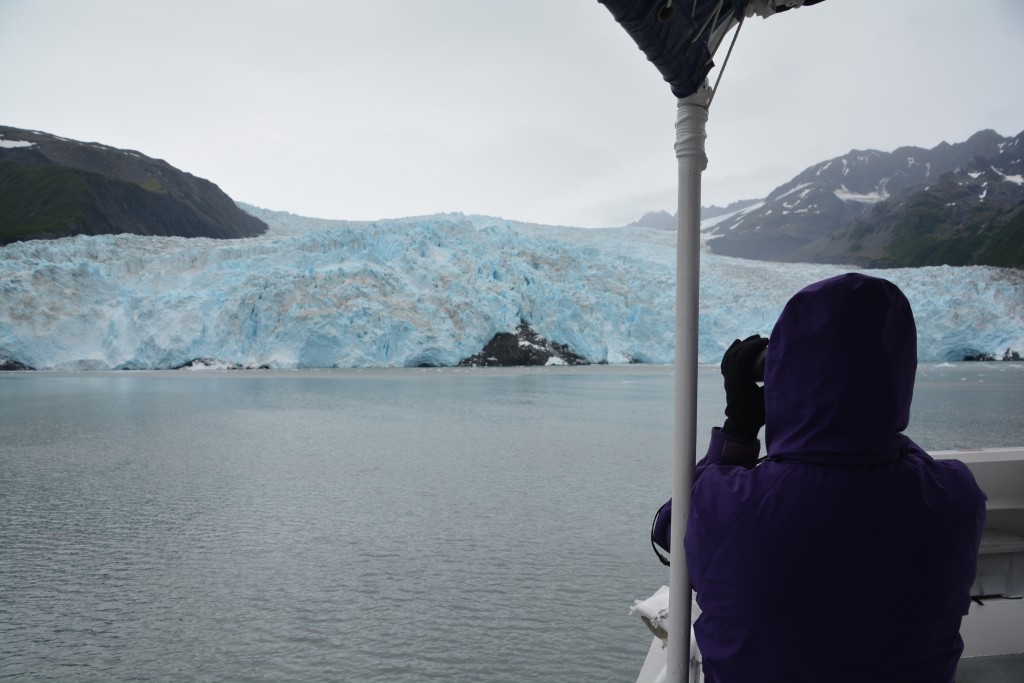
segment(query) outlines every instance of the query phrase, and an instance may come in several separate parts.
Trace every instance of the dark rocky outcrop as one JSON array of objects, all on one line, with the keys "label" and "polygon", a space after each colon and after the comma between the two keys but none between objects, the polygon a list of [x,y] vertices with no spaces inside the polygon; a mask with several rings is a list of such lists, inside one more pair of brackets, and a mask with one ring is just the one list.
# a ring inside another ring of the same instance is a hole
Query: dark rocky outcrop
[{"label": "dark rocky outcrop", "polygon": [[267,229],[266,224],[243,211],[215,184],[179,170],[162,160],[150,158],[138,152],[71,140],[41,132],[0,126],[0,245],[28,239],[50,239],[68,236],[129,233],[144,235],[222,238],[241,238],[263,234]]},{"label": "dark rocky outcrop", "polygon": [[257,366],[245,365],[234,362],[226,362],[207,357],[200,357],[188,361],[179,365],[173,366],[169,369],[176,370],[192,370],[203,369],[226,370],[251,370],[255,369],[264,370],[270,369],[270,365],[261,365]]},{"label": "dark rocky outcrop", "polygon": [[[962,361],[993,361],[1000,360],[995,354],[984,352],[980,353],[965,355]],[[1002,361],[1024,361],[1024,357],[1018,352],[1008,347],[1001,357]]]},{"label": "dark rocky outcrop", "polygon": [[36,369],[17,361],[1,357],[0,358],[0,371],[32,371]]},{"label": "dark rocky outcrop", "polygon": [[459,362],[458,366],[494,367],[560,365],[578,365],[589,364],[586,360],[564,345],[552,342],[538,335],[527,322],[521,321],[514,333],[498,333],[487,343],[481,352]]}]

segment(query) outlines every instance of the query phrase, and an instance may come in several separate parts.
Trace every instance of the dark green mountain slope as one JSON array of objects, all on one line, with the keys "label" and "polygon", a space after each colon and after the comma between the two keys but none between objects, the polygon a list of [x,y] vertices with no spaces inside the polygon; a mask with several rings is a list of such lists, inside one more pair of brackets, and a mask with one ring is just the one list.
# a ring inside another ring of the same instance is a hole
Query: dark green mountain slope
[{"label": "dark green mountain slope", "polygon": [[994,171],[978,174],[959,172],[946,174],[933,184],[907,192],[897,198],[878,204],[825,239],[813,243],[799,254],[809,260],[851,263],[869,267],[909,267],[939,265],[983,265],[1024,268],[1024,205],[1018,185],[1001,177]]},{"label": "dark green mountain slope", "polygon": [[0,126],[0,244],[29,239],[45,239],[76,235],[130,233],[144,235],[225,238],[249,237],[265,233],[267,225],[244,212],[213,183],[174,168],[162,160],[151,159],[137,152],[70,140],[39,132]]}]

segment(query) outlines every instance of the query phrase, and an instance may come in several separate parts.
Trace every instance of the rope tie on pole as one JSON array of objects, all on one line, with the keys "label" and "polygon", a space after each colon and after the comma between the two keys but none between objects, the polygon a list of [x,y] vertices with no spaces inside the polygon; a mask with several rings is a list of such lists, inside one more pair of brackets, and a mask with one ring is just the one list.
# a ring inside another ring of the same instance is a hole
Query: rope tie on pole
[{"label": "rope tie on pole", "polygon": [[706,126],[708,118],[708,109],[712,94],[705,84],[693,95],[679,101],[677,110],[675,152],[677,158],[695,158],[699,163],[699,171],[705,170],[708,162],[705,150],[706,132]]}]

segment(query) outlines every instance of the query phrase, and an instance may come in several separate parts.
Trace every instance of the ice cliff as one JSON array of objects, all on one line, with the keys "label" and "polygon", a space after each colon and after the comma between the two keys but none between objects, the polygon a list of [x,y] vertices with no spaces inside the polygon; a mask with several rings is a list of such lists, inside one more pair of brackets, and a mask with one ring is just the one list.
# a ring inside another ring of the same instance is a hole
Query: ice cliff
[{"label": "ice cliff", "polygon": [[[567,346],[591,362],[664,364],[673,362],[674,233],[643,227],[595,230],[533,225],[459,214],[358,223],[322,220],[245,207],[272,228],[265,236],[234,241],[118,235],[14,243],[0,249],[0,358],[40,369],[176,368],[198,357],[241,366],[271,368],[449,366],[480,351],[497,332],[513,332],[522,320],[547,339]],[[1002,354],[1006,347],[1024,351],[1024,271],[983,267],[933,267],[870,271],[900,285],[912,303],[919,326],[919,354],[922,360],[957,360],[981,353]],[[701,362],[716,362],[733,338],[768,333],[787,298],[809,282],[850,270],[841,266],[770,263],[703,254],[699,353]]]}]

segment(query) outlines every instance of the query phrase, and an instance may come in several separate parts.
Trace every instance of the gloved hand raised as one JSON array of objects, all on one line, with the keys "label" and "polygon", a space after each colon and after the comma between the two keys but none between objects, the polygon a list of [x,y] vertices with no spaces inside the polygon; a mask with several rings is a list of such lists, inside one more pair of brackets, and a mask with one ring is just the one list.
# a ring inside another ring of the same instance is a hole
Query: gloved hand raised
[{"label": "gloved hand raised", "polygon": [[759,354],[768,344],[768,339],[753,335],[742,341],[736,339],[723,356],[721,370],[724,380],[727,404],[725,411],[726,419],[722,428],[727,434],[747,439],[756,439],[760,429],[765,423],[765,411],[763,387],[759,387],[755,380],[755,362]]}]

